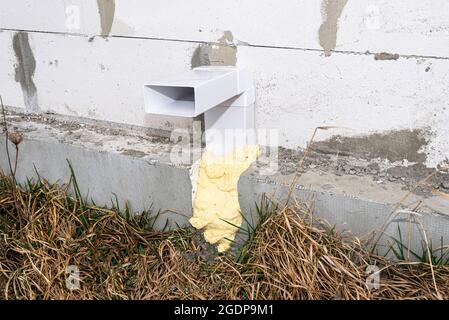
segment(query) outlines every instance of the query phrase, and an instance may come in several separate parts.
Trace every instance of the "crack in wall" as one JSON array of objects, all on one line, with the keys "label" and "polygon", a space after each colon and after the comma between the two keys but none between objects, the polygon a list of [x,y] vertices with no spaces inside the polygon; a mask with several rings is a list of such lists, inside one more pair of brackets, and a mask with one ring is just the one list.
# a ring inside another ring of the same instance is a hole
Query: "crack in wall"
[{"label": "crack in wall", "polygon": [[[155,37],[137,36],[131,36],[111,35],[110,38],[137,40],[144,40],[163,41],[189,43],[202,45],[209,44],[214,44],[219,45],[219,43],[211,42],[206,42],[197,40],[179,39]],[[242,46],[258,48],[292,50],[315,52],[321,53],[325,50],[316,48],[309,48],[289,46],[279,46],[271,45],[253,44],[242,41],[238,41],[235,45],[236,48]],[[77,33],[37,30],[4,28],[0,28],[0,31],[22,32],[48,34],[66,36],[73,36],[84,37],[90,39],[92,35]],[[413,59],[424,59],[445,60],[449,60],[449,56],[420,55],[412,54],[398,54],[400,58]],[[332,53],[337,54],[360,55],[375,56],[375,53],[368,50],[364,51],[344,50],[332,50]]]}]

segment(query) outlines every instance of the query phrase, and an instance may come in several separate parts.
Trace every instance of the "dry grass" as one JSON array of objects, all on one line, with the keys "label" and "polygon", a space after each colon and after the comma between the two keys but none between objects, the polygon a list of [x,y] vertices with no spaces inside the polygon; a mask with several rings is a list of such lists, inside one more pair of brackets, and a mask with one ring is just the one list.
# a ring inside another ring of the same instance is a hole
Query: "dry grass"
[{"label": "dry grass", "polygon": [[[437,298],[430,266],[426,264],[393,264],[381,257],[370,255],[357,239],[336,233],[325,222],[314,220],[306,206],[300,204],[274,212],[258,227],[247,246],[240,264],[228,256],[218,256],[208,249],[199,234],[191,229],[163,232],[151,230],[152,219],[147,213],[130,220],[112,210],[85,205],[81,199],[75,200],[67,195],[66,189],[43,182],[29,183],[26,188],[16,187],[12,180],[2,175],[0,179],[0,299],[381,299],[433,299]],[[449,266],[434,267],[435,280],[442,298],[449,298]],[[380,289],[371,291],[366,288],[366,267],[374,263],[382,269]],[[81,289],[67,290],[65,269],[70,265],[77,265],[81,271]]]},{"label": "dry grass", "polygon": [[[435,299],[440,298],[433,285],[432,268],[428,263],[393,263],[382,257],[371,255],[356,238],[350,236],[346,238],[332,229],[325,221],[316,221],[305,206],[296,206],[283,209],[266,221],[260,228],[248,253],[249,257],[244,270],[245,280],[250,298],[261,299]],[[439,292],[444,299],[449,299],[449,266],[434,267]],[[368,290],[366,283],[368,275],[366,271],[369,265],[376,265],[381,271],[380,286],[379,290]]]}]

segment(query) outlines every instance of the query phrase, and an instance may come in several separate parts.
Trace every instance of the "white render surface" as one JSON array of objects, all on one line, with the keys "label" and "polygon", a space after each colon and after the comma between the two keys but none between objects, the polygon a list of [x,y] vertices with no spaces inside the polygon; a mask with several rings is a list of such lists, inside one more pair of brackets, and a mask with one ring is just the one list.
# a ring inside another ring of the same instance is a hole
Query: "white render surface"
[{"label": "white render surface", "polygon": [[[257,128],[274,128],[280,131],[279,141],[282,146],[293,148],[306,146],[316,126],[332,125],[346,128],[318,132],[316,140],[324,140],[335,134],[354,136],[396,130],[421,128],[427,132],[429,143],[422,149],[427,155],[426,165],[433,167],[449,157],[449,19],[449,2],[444,0],[322,0],[290,0],[280,1],[258,0],[241,1],[197,0],[183,1],[115,0],[113,14],[102,18],[111,20],[110,29],[105,37],[98,4],[107,1],[79,0],[68,1],[48,0],[0,0],[0,92],[6,105],[25,109],[23,89],[16,79],[17,58],[13,46],[14,34],[27,31],[29,44],[36,64],[32,78],[36,88],[39,111],[43,111],[137,125],[159,129],[190,128],[190,119],[145,114],[142,86],[152,80],[181,73],[192,68],[192,58],[200,45],[211,41],[217,46],[234,45],[236,49],[236,65],[253,70],[256,92],[255,115]],[[325,37],[335,37],[336,45],[330,55],[326,54],[319,30],[328,21],[331,26],[335,19],[337,29],[334,35],[331,29]],[[375,60],[375,53],[399,54],[394,60]],[[340,4],[341,14],[334,12],[328,1]]]}]

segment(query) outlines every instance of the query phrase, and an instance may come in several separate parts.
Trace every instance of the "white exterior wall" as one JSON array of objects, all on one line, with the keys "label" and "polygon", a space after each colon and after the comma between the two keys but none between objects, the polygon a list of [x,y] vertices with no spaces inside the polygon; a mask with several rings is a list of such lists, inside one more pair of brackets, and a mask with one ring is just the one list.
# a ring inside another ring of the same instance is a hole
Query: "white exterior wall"
[{"label": "white exterior wall", "polygon": [[[434,166],[449,156],[449,1],[445,0],[325,0],[190,0],[186,1],[116,0],[109,38],[98,37],[103,34],[97,0],[0,0],[0,92],[6,105],[24,108],[24,98],[20,84],[15,81],[16,58],[12,45],[13,36],[19,31],[26,31],[36,64],[33,80],[37,89],[39,110],[165,129],[190,126],[191,120],[145,115],[143,106],[142,85],[150,80],[189,69],[195,51],[202,42],[217,42],[227,30],[232,33],[237,50],[237,65],[252,68],[256,81],[256,122],[258,128],[279,128],[280,144],[287,147],[304,147],[316,126],[332,125],[350,128],[318,133],[317,139],[325,139],[334,134],[353,135],[403,129],[428,128],[430,142],[424,149],[428,155],[427,165]],[[329,56],[325,56],[319,34],[320,27],[328,17],[336,13],[325,9],[329,1],[339,2],[343,9],[338,21],[335,51]],[[398,53],[398,60],[374,60],[374,52]],[[74,28],[76,20],[75,13],[79,12],[79,28]]]}]

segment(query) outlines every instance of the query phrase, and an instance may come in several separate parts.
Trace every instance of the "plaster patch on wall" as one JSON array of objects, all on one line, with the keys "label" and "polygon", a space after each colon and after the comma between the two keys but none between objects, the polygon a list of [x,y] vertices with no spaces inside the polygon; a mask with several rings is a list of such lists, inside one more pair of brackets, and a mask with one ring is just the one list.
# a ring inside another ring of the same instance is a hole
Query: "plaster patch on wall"
[{"label": "plaster patch on wall", "polygon": [[235,66],[237,61],[237,47],[234,43],[234,39],[231,31],[225,31],[222,36],[218,39],[217,43],[212,43],[202,44],[195,50],[191,60],[191,67],[193,68],[201,66]]},{"label": "plaster patch on wall", "polygon": [[312,145],[313,149],[319,152],[337,154],[355,157],[361,159],[371,160],[379,158],[382,159],[387,159],[391,162],[402,161],[405,159],[410,162],[419,163],[425,163],[427,156],[423,149],[429,143],[428,130],[422,129],[415,129],[413,130],[404,130],[392,131],[380,133],[376,133],[364,136],[348,137],[337,135],[325,141],[316,142]]},{"label": "plaster patch on wall", "polygon": [[338,22],[344,8],[348,0],[323,0],[321,7],[322,18],[323,20],[319,30],[319,39],[321,47],[324,49],[325,56],[331,56],[331,51],[335,49],[336,45],[336,40],[338,28]]},{"label": "plaster patch on wall", "polygon": [[36,67],[36,62],[29,43],[28,34],[25,32],[19,32],[14,34],[13,39],[13,48],[17,60],[17,64],[15,67],[15,81],[20,83],[23,93],[26,110],[30,112],[35,112],[39,110],[37,95],[37,90],[33,78]]},{"label": "plaster patch on wall", "polygon": [[399,58],[399,54],[395,54],[384,52],[380,52],[382,53],[376,53],[374,57],[375,60],[398,60]]},{"label": "plaster patch on wall", "polygon": [[115,10],[115,0],[97,0],[98,10],[100,15],[101,25],[101,36],[106,37],[110,34],[114,20]]},{"label": "plaster patch on wall", "polygon": [[231,31],[224,31],[223,35],[218,40],[219,43],[223,44],[232,45],[234,40],[233,35]]}]

